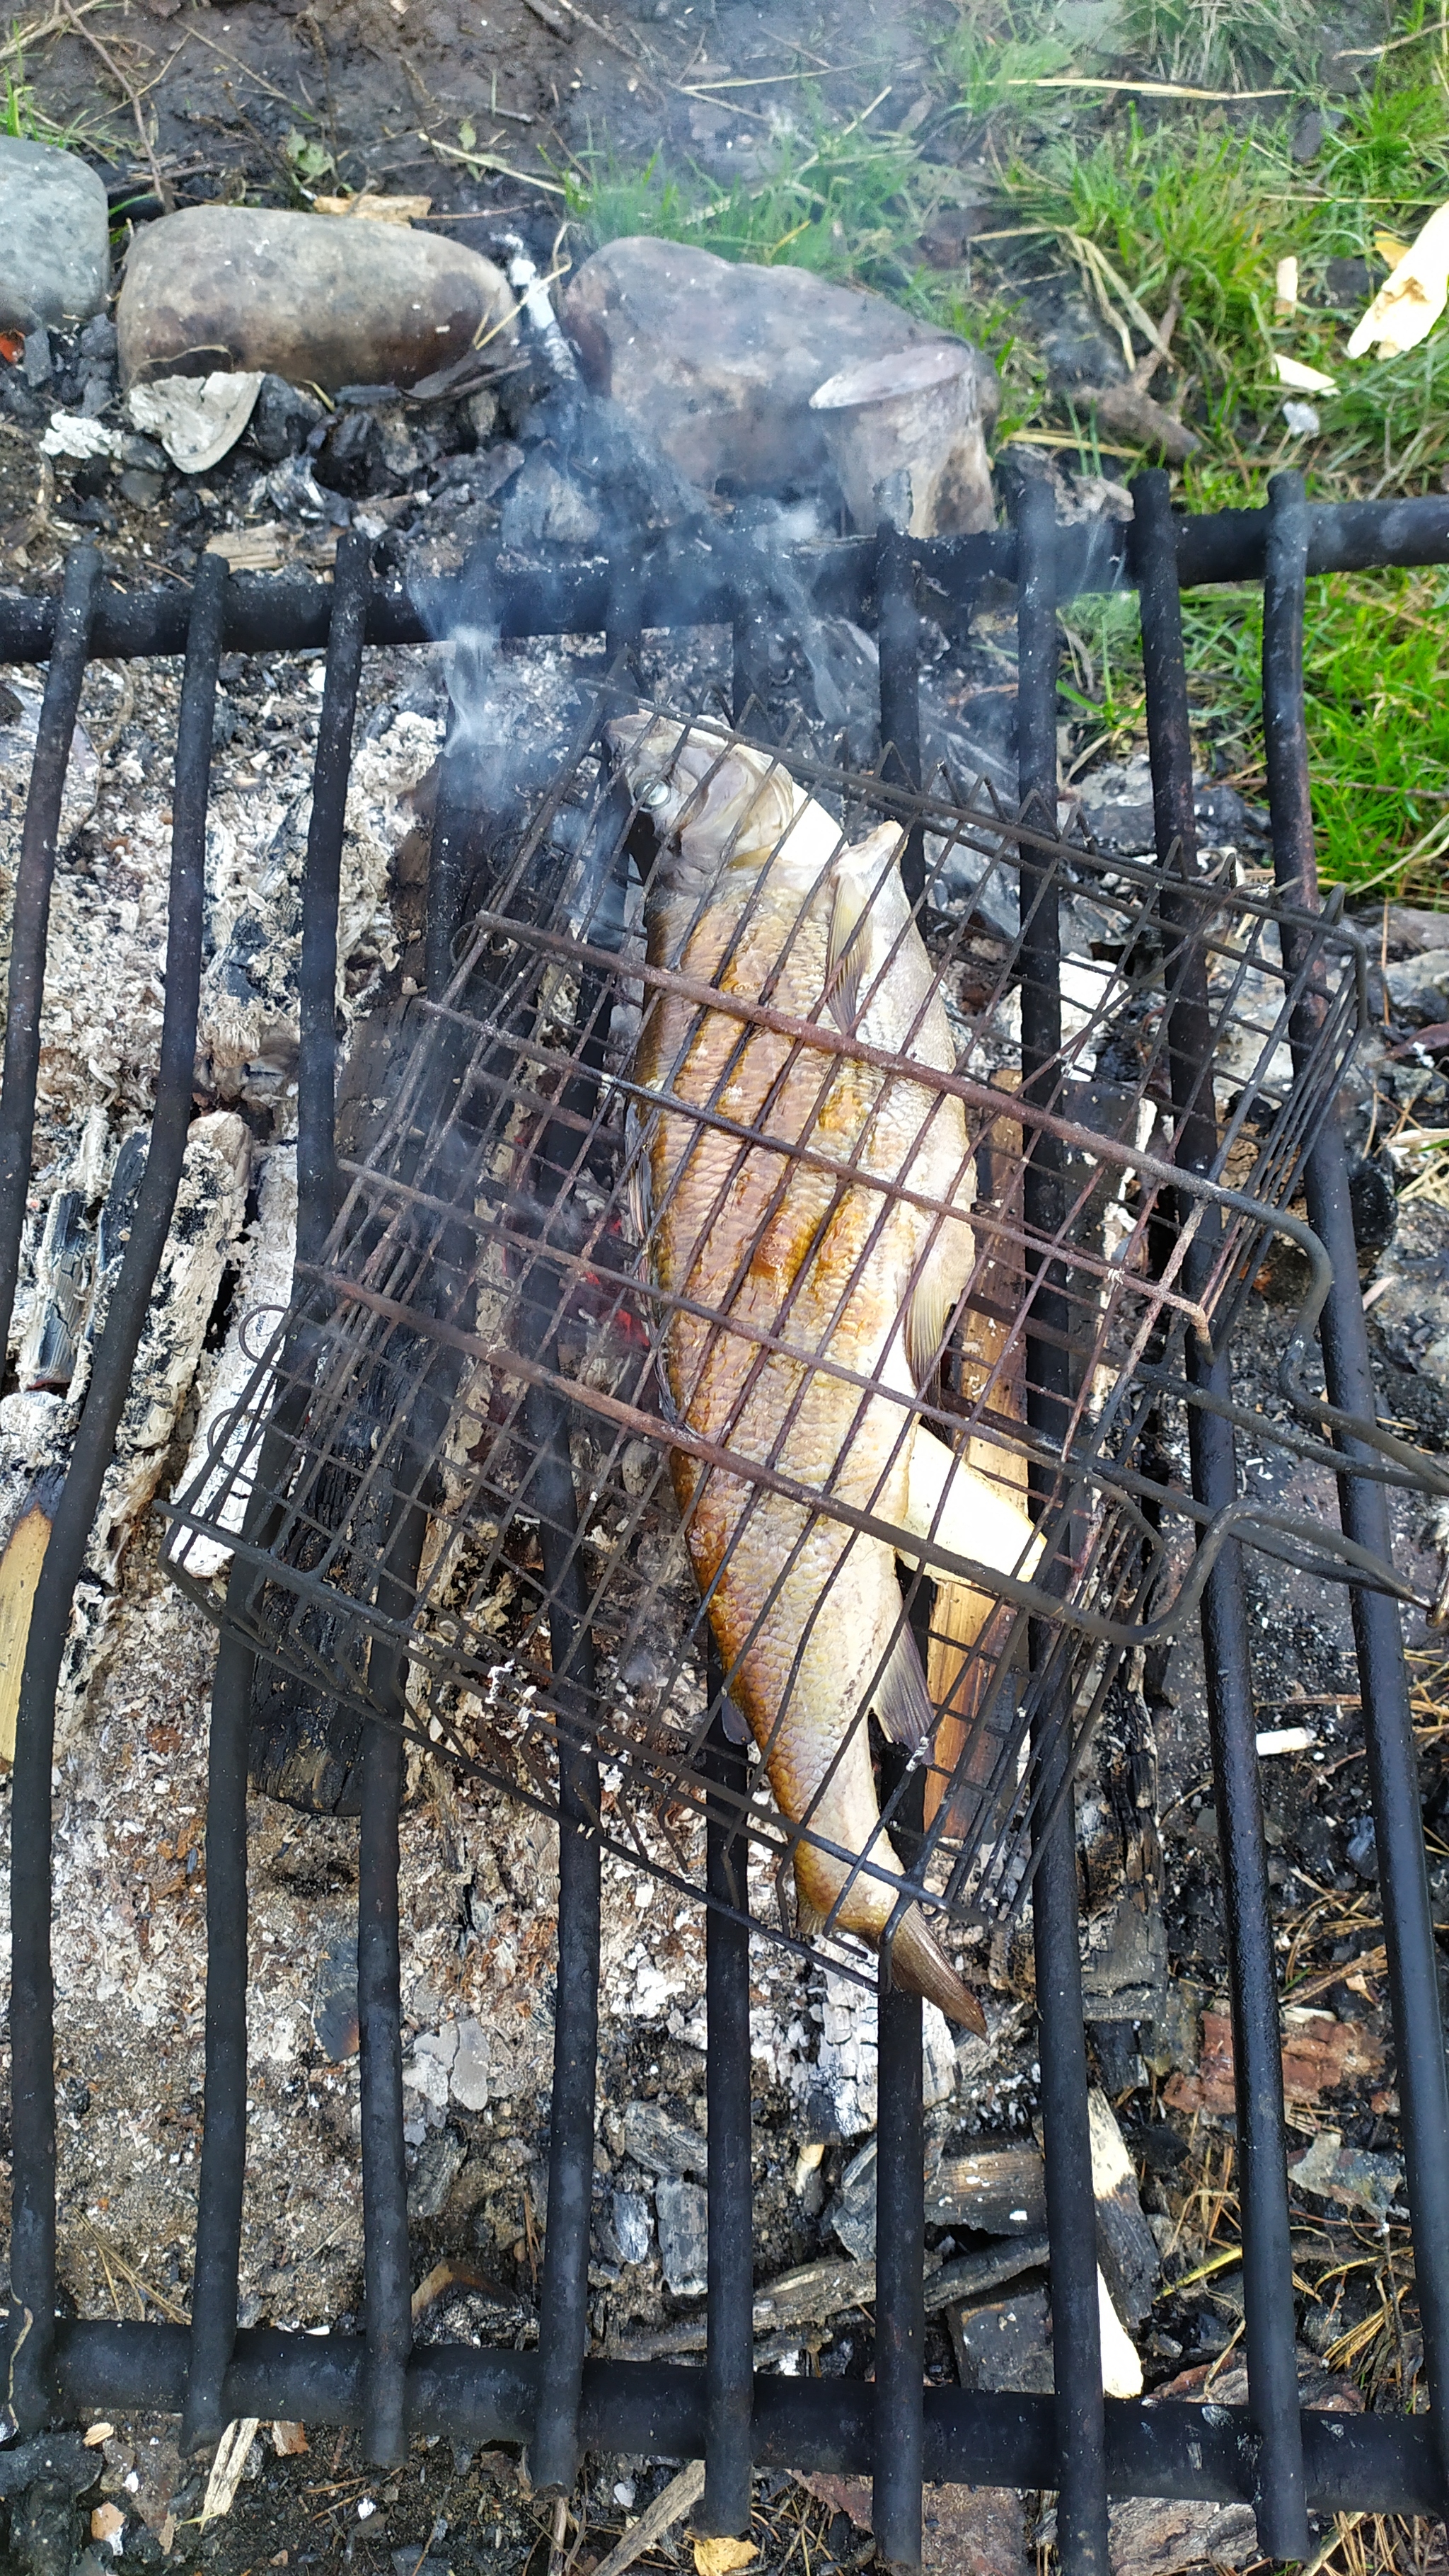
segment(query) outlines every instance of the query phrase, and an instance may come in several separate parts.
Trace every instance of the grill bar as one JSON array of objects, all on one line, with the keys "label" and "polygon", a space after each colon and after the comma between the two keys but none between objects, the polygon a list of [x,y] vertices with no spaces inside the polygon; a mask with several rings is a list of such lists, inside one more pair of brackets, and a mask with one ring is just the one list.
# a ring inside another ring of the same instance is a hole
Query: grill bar
[{"label": "grill bar", "polygon": [[[1075,1817],[1062,1677],[1034,1724],[1033,1754],[1039,1777],[1032,1902],[1051,2280],[1057,2445],[1059,2454],[1058,2547],[1064,2576],[1107,2576],[1109,2559],[1100,2326],[1079,1939]],[[1018,735],[1021,806],[1048,833],[1055,831],[1057,794],[1056,698],[1058,652],[1054,506],[1048,486],[1032,482],[1023,487],[1018,515]],[[1029,864],[1023,852],[1021,1026],[1022,1098],[1042,1108],[1056,1103],[1062,1047],[1059,908],[1056,876]],[[1026,1408],[1028,1425],[1050,1451],[1062,1452],[1072,1409],[1071,1313],[1059,1262],[1031,1271],[1026,1320]],[[1062,1229],[1065,1158],[1062,1140],[1038,1129],[1023,1174],[1027,1228],[1050,1239]],[[1060,1668],[1057,1631],[1038,1617],[1028,1627],[1028,1657],[1034,1675]],[[1043,1518],[1056,1496],[1051,1468],[1033,1459],[1029,1487],[1034,1517]],[[1061,1585],[1066,1569],[1058,1561],[1044,1579]]]},{"label": "grill bar", "polygon": [[[1246,2408],[1107,2399],[1104,2408],[1108,2493],[1249,2502],[1253,2483],[1251,2425]],[[1427,2419],[1308,2412],[1303,2421],[1309,2504],[1318,2514],[1344,2510],[1443,2513],[1443,2482]],[[1054,2402],[1048,2397],[930,2388],[924,2394],[926,2478],[1036,2489],[1052,2487],[1058,2474]],[[361,2338],[251,2329],[241,2332],[224,2396],[229,2416],[276,2414],[311,2424],[360,2424],[365,2347]],[[418,2348],[407,2373],[408,2423],[471,2444],[528,2441],[536,2397],[537,2355],[453,2345]],[[705,2429],[705,2373],[682,2365],[592,2360],[585,2365],[579,2432],[586,2448],[676,2458],[701,2456]],[[57,2375],[62,2404],[71,2416],[102,2407],[175,2412],[181,2404],[188,2338],[184,2327],[62,2320],[57,2327]],[[752,2456],[755,2465],[869,2475],[874,2462],[874,2390],[859,2382],[797,2379],[762,2373],[754,2381]]]},{"label": "grill bar", "polygon": [[312,800],[305,868],[302,943],[299,967],[299,1043],[297,1133],[298,1261],[316,1260],[336,1215],[337,1191],[334,1124],[337,1001],[337,923],[346,802],[363,653],[370,568],[370,542],[357,531],[347,530],[338,542],[322,704],[314,763]]},{"label": "grill bar", "polygon": [[[393,2464],[406,2453],[405,2378],[411,2345],[410,2278],[401,2066],[399,1875],[399,1815],[402,1781],[402,1663],[395,1651],[383,1648],[387,1668],[380,1695],[395,1708],[395,1724],[378,1721],[368,1728],[363,1750],[359,1835],[358,1984],[366,2364],[362,2419],[364,2453],[377,2464]],[[403,1535],[421,1554],[421,1527]]]},{"label": "grill bar", "polygon": [[[204,2114],[191,2309],[190,2347],[181,2446],[184,2455],[216,2443],[227,2426],[221,2393],[236,2339],[246,2151],[248,1916],[247,1762],[249,1713],[256,1659],[239,1635],[227,1632],[220,1640],[212,1693],[208,1745],[206,1860],[207,1977],[206,1981]],[[231,1579],[239,1591],[249,1578],[240,1568]]]},{"label": "grill bar", "polygon": [[220,557],[205,557],[193,592],[175,766],[166,985],[155,1108],[146,1167],[120,1272],[110,1302],[46,1555],[44,1582],[37,1591],[21,1683],[12,1794],[12,2120],[14,2191],[12,2231],[12,2406],[21,2429],[31,2432],[48,2420],[56,2302],[54,1995],[51,1955],[51,1782],[56,1696],[71,1607],[176,1197],[190,1122],[202,954],[206,804],[215,692],[225,611],[227,567]]},{"label": "grill bar", "polygon": [[0,1353],[8,1346],[29,1186],[40,1046],[40,1017],[49,913],[65,780],[90,641],[100,564],[96,549],[82,545],[67,557],[40,717],[13,901],[3,1071],[0,1083]]},{"label": "grill bar", "polygon": [[[891,1983],[887,1949],[883,1943],[878,1998],[878,2117],[876,2183],[876,2296],[873,2529],[878,2557],[888,2569],[918,2570],[922,2553],[923,2393],[925,2322],[922,2248],[924,2241],[924,2140],[921,2000]],[[899,1827],[920,1834],[924,1783],[918,1771],[907,1781],[894,1817]],[[890,1766],[899,1787],[905,1766],[897,1760]]]},{"label": "grill bar", "polygon": [[[707,1824],[707,1886],[713,1900],[706,1917],[706,2016],[709,2044],[706,2067],[708,2208],[705,2490],[694,2524],[705,2535],[742,2536],[748,2529],[751,2510],[750,2428],[753,2397],[753,2279],[748,1896],[745,1841],[734,1826],[748,1790],[744,1747],[729,1740],[722,1714],[716,1714],[705,1758],[706,1775],[724,1794]],[[709,1698],[718,1710],[724,1692],[724,1670],[712,1635],[707,1648]]]},{"label": "grill bar", "polygon": [[[922,2249],[924,2240],[924,2137],[921,2002],[891,1980],[889,1928],[881,1947],[878,1995],[878,2121],[876,2183],[875,2463],[872,2522],[878,2557],[887,2568],[906,2572],[920,2567],[922,2548],[923,2377],[925,2326]],[[917,636],[909,548],[903,535],[883,523],[877,542],[879,689],[884,772],[909,789],[919,789],[921,768]],[[893,1752],[882,1768],[887,1810],[916,1845],[923,1828],[924,1783]],[[918,823],[908,836],[899,864],[909,901],[918,900],[924,884],[924,835]]]},{"label": "grill bar", "polygon": [[[1418,1768],[1401,1627],[1397,1614],[1369,1589],[1355,1586],[1350,1596],[1362,1701],[1386,1938],[1398,2081],[1433,2437],[1444,2494],[1449,2491],[1449,2087],[1439,2001],[1438,1966],[1420,1817]],[[1286,898],[1313,908],[1318,898],[1303,688],[1304,592],[1311,518],[1299,475],[1282,474],[1272,481],[1264,607],[1263,694],[1275,875]],[[1330,1118],[1306,1161],[1305,1188],[1310,1218],[1333,1262],[1334,1283],[1321,1320],[1321,1340],[1329,1401],[1340,1409],[1374,1409],[1376,1402],[1358,1274],[1341,1126]],[[1350,1471],[1361,1464],[1361,1445],[1341,1435],[1337,1443],[1350,1467],[1339,1479],[1339,1506],[1345,1532],[1392,1551],[1387,1498],[1371,1478]],[[1296,1059],[1312,1036],[1301,1021],[1291,1033]]]},{"label": "grill bar", "polygon": [[[1250,2413],[1258,2447],[1254,2503],[1260,2547],[1271,2557],[1305,2559],[1310,2553],[1299,2413],[1279,2019],[1241,1546],[1234,1539],[1224,1547],[1206,1579],[1200,1613],[1221,1852],[1233,2026]],[[1139,476],[1133,487],[1157,847],[1165,875],[1191,883],[1198,872],[1190,732],[1169,477],[1161,471]],[[1190,895],[1178,899],[1174,920],[1183,942],[1171,1019],[1169,1066],[1179,1125],[1176,1152],[1189,1170],[1210,1170],[1218,1147],[1211,1101],[1211,1045],[1205,958],[1195,927],[1200,914]],[[1239,1490],[1233,1427],[1222,1414],[1193,1408],[1188,1426],[1194,1491],[1211,1512],[1221,1510]],[[1189,1367],[1194,1381],[1230,1401],[1233,1375],[1225,1350],[1210,1360],[1190,1342]],[[1186,1277],[1193,1286],[1211,1269],[1219,1228],[1213,1211],[1189,1251]]]},{"label": "grill bar", "polygon": [[[366,639],[372,645],[422,644],[475,620],[481,592],[505,637],[733,623],[737,595],[759,582],[758,555],[731,565],[719,547],[706,566],[692,549],[664,549],[656,564],[577,564],[507,569],[489,561],[451,581],[409,587],[376,581],[370,590]],[[1449,559],[1449,500],[1435,499],[1309,505],[1309,573],[1436,563]],[[330,591],[313,578],[240,575],[232,580],[224,642],[227,651],[300,651],[325,646],[330,623]],[[1243,509],[1176,521],[1181,584],[1262,579],[1268,536],[1268,511]],[[90,650],[119,659],[183,651],[188,620],[185,592],[99,594]],[[787,554],[788,569],[822,613],[863,614],[873,600],[877,541],[867,537]],[[1016,531],[1005,528],[985,535],[911,543],[920,570],[957,596],[986,580],[1017,579]],[[1136,578],[1130,536],[1117,545],[1087,525],[1062,529],[1057,596],[1118,588]],[[0,599],[0,661],[37,662],[49,658],[57,611],[53,599],[13,596]]]}]

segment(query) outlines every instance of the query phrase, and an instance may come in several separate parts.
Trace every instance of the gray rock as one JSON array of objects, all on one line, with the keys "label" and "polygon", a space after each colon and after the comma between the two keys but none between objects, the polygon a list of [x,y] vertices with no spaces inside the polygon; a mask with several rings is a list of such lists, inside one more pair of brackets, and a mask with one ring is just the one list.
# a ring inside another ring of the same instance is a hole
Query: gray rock
[{"label": "gray rock", "polygon": [[971,2309],[952,2308],[947,2311],[962,2387],[1050,2394],[1054,2386],[1048,2324],[1048,2302],[1045,2288],[1028,2288],[1010,2298]]},{"label": "gray rock", "polygon": [[[750,491],[812,486],[830,474],[820,415],[809,412],[810,397],[840,370],[948,337],[877,296],[831,284],[802,269],[729,262],[691,246],[638,237],[611,242],[584,262],[564,295],[561,312],[591,387],[612,397],[689,481],[709,489],[724,475]],[[976,354],[980,412],[989,429],[1000,404],[991,361]]]},{"label": "gray rock", "polygon": [[189,209],[143,227],[132,246],[117,310],[120,368],[124,386],[181,373],[258,369],[330,391],[361,383],[407,386],[466,354],[480,332],[504,321],[496,346],[512,333],[513,298],[499,269],[463,245],[394,225],[366,225],[290,211],[209,206]]},{"label": "gray rock", "polygon": [[1449,948],[1430,949],[1390,965],[1384,978],[1395,1016],[1410,1026],[1432,1025],[1449,1019]]},{"label": "gray rock", "polygon": [[703,2188],[691,2182],[666,2180],[659,2183],[655,2197],[661,2258],[667,2287],[677,2296],[703,2296],[707,2285],[707,2196]]},{"label": "gray rock", "polygon": [[431,2220],[440,2217],[464,2160],[464,2143],[449,2129],[434,2132],[420,2148],[408,2189],[408,2216],[414,2220]]},{"label": "gray rock", "polygon": [[0,135],[0,326],[30,332],[96,316],[106,300],[110,276],[107,196],[102,180],[74,155],[40,144]]},{"label": "gray rock", "polygon": [[642,2194],[620,2191],[614,2194],[611,2205],[612,2226],[620,2260],[626,2264],[639,2264],[648,2260],[653,2240],[653,2230],[648,2200]]}]

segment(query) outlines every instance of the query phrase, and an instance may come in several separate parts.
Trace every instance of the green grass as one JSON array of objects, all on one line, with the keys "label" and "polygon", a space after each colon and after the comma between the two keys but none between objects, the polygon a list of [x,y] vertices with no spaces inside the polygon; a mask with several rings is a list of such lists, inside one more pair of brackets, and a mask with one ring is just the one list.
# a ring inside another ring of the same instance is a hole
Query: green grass
[{"label": "green grass", "polygon": [[94,119],[63,126],[50,119],[37,105],[33,88],[26,80],[19,21],[11,21],[9,44],[4,49],[9,58],[0,68],[3,89],[0,93],[0,135],[13,139],[37,142],[63,149],[75,149],[94,128]]},{"label": "green grass", "polygon": [[[1449,198],[1449,60],[1424,0],[1398,26],[1426,39],[1385,56],[1360,93],[1336,99],[1340,119],[1307,169],[1293,161],[1289,137],[1311,87],[1241,131],[1210,106],[1095,109],[1062,137],[1063,93],[1045,105],[1030,83],[1062,67],[1064,52],[1026,1],[989,36],[964,16],[938,51],[927,142],[880,127],[877,112],[838,127],[807,92],[794,131],[774,138],[756,176],[723,189],[695,166],[628,171],[596,154],[587,182],[569,178],[570,211],[595,242],[643,231],[696,242],[729,258],[802,265],[839,282],[872,287],[990,349],[1004,380],[1000,444],[1021,429],[1080,433],[1085,468],[1130,477],[1134,459],[1096,453],[1091,421],[1051,392],[1032,328],[1032,277],[1078,268],[1113,338],[1132,301],[1157,318],[1175,287],[1181,305],[1173,359],[1153,386],[1160,399],[1182,384],[1204,448],[1179,477],[1182,502],[1195,511],[1262,502],[1270,473],[1291,462],[1322,498],[1436,490],[1449,468],[1449,320],[1403,359],[1348,363],[1343,350],[1353,319],[1327,296],[1328,262],[1359,257],[1381,278],[1375,231],[1411,238],[1431,207]],[[1444,874],[1437,828],[1449,809],[1423,789],[1449,784],[1449,575],[1436,570],[1315,581],[1308,625],[1308,708],[1323,877],[1435,902]],[[1316,19],[1271,0],[1125,0],[1124,23],[1145,70],[1210,86],[1257,86],[1268,53],[1273,77],[1307,83]],[[1251,587],[1187,597],[1184,610],[1195,728],[1203,763],[1261,795],[1261,593]],[[1134,601],[1076,601],[1066,617],[1076,744],[1124,752],[1142,737],[1142,678]],[[949,157],[962,146],[997,170],[1013,242],[974,250],[963,272],[926,267],[917,244],[934,206],[952,196]],[[1317,399],[1321,434],[1301,439],[1284,424],[1275,350],[1331,373],[1341,390]],[[1274,265],[1290,251],[1300,262],[1300,307],[1286,321],[1274,313]]]},{"label": "green grass", "polygon": [[1125,0],[1118,16],[1125,50],[1154,66],[1169,80],[1197,85],[1239,88],[1291,80],[1300,85],[1316,67],[1315,11],[1287,5],[1287,0]]}]

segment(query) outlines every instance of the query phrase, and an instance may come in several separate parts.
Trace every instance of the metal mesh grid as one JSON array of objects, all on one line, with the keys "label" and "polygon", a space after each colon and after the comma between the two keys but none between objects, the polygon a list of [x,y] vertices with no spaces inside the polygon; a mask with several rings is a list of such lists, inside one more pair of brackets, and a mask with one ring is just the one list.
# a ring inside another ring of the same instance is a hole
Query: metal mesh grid
[{"label": "metal mesh grid", "polygon": [[[244,1534],[224,1617],[272,1662],[365,1715],[388,1715],[393,1679],[374,1676],[378,1640],[407,1652],[409,1730],[553,1813],[560,1751],[598,1761],[603,1839],[697,1893],[706,1813],[732,1808],[784,1884],[794,1859],[800,1933],[882,1936],[904,1896],[957,1923],[1013,1909],[1030,1879],[1027,1733],[1063,1713],[1078,1744],[1124,1655],[1188,1615],[1223,1537],[1243,1530],[1332,1572],[1351,1560],[1321,1529],[1239,1505],[1208,1520],[1161,1451],[1164,1394],[1188,1396],[1183,1337],[1220,1337],[1274,1232],[1313,1244],[1283,1205],[1352,1044],[1361,998],[1357,943],[1310,916],[1284,970],[1278,907],[1224,871],[1195,886],[1189,928],[1163,874],[1008,820],[981,783],[919,797],[750,744],[713,708],[682,720],[613,692],[522,836],[488,854],[494,884],[440,1004],[425,1004],[392,1115],[360,1164],[321,1264],[276,1330],[210,1468],[177,1503],[170,1562],[215,1616],[221,1595],[187,1573],[190,1535]],[[1207,1176],[1175,1167],[1168,1008],[1190,958],[1208,971],[1218,1154]],[[1073,927],[1059,1059],[1021,1092],[1020,995],[1033,913],[1049,893]],[[1022,1354],[1052,1291],[1065,1296],[1073,1400],[1061,1450],[1028,1428]],[[700,1758],[725,1694],[744,1704],[763,1759],[741,1794],[705,1780]],[[1027,1223],[1022,1180],[1045,1138],[1062,1148],[1054,1223]],[[1210,1214],[1217,1242],[1198,1296],[1181,1285],[1194,1232]],[[871,1713],[914,1757],[875,1783]],[[1285,1040],[1311,993],[1318,1037],[1295,1079]],[[583,1602],[562,1654],[555,1622],[565,1570]],[[1026,1669],[1031,1614],[1053,1619],[1051,1650]],[[924,1768],[924,1840],[905,1820]],[[712,1626],[719,1669],[706,1687],[700,1651]]]}]

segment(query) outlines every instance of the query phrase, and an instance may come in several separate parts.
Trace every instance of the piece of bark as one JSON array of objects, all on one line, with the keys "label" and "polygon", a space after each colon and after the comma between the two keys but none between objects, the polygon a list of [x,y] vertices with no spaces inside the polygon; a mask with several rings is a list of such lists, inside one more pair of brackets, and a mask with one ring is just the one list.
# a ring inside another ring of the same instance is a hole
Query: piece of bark
[{"label": "piece of bark", "polygon": [[[1308,2104],[1347,2081],[1378,2075],[1386,2061],[1383,2043],[1361,2023],[1336,2021],[1331,2015],[1307,2014],[1290,2023],[1284,2034],[1282,2059],[1285,2100]],[[1227,2016],[1204,2013],[1201,2054],[1197,2074],[1176,2073],[1165,2089],[1164,2100],[1170,2108],[1182,2112],[1204,2110],[1220,2116],[1232,2115],[1236,2108],[1232,2030]]]}]

